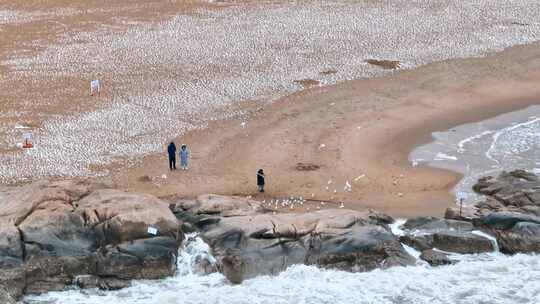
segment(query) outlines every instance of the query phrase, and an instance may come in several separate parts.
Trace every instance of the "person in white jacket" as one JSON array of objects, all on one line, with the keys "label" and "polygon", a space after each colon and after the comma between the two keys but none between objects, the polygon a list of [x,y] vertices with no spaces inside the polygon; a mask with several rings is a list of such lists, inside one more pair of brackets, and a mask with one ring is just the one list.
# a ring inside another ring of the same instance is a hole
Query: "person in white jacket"
[{"label": "person in white jacket", "polygon": [[99,80],[92,80],[90,84],[90,95],[93,96],[97,93],[98,96],[100,96],[101,86],[101,84]]},{"label": "person in white jacket", "polygon": [[181,169],[183,170],[187,170],[188,169],[188,165],[189,155],[190,153],[187,147],[187,145],[183,144],[181,147],[179,154],[180,154],[181,165]]}]

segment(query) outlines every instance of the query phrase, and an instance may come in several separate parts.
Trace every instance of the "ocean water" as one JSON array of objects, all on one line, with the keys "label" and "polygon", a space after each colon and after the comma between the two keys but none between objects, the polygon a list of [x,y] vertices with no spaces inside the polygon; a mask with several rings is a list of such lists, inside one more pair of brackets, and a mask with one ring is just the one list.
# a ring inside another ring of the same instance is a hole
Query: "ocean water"
[{"label": "ocean water", "polygon": [[454,189],[457,199],[462,199],[471,204],[479,198],[472,190],[472,186],[480,177],[488,175],[496,175],[504,170],[525,169],[540,172],[540,106],[532,106],[522,110],[505,114],[479,122],[461,125],[446,131],[433,133],[434,141],[417,148],[411,153],[409,158],[413,165],[420,165],[425,164],[435,167],[452,170],[464,174],[463,178]]},{"label": "ocean water", "polygon": [[[19,303],[34,304],[99,304],[104,303],[127,304],[139,304],[222,303],[227,304],[240,303],[253,304],[296,303],[325,304],[348,303],[414,303],[447,304],[474,303],[506,304],[513,303],[540,303],[540,258],[536,255],[523,255],[505,256],[497,252],[478,255],[452,255],[461,262],[451,266],[433,267],[424,262],[418,262],[416,266],[394,268],[363,273],[350,273],[341,271],[325,270],[310,266],[299,265],[291,267],[277,276],[263,276],[248,280],[239,285],[231,285],[221,274],[199,275],[193,273],[192,268],[194,261],[201,257],[210,257],[208,246],[199,238],[191,236],[185,247],[179,253],[177,276],[157,281],[135,281],[131,287],[117,291],[101,291],[94,289],[85,290],[75,289],[59,292],[52,292],[37,296],[28,296]],[[400,233],[394,226],[394,232]]]}]

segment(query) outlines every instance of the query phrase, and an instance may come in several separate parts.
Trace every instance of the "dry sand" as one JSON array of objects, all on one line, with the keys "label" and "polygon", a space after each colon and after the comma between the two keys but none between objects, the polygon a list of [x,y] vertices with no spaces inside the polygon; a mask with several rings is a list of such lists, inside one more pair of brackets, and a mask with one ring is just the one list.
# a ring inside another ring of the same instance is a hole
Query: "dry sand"
[{"label": "dry sand", "polygon": [[[430,141],[430,132],[448,129],[459,124],[480,120],[537,103],[540,99],[540,48],[538,44],[527,46],[514,47],[505,51],[482,58],[450,60],[432,64],[410,71],[402,71],[388,77],[353,81],[329,87],[319,87],[294,94],[266,107],[246,106],[251,112],[244,126],[237,120],[215,122],[207,130],[191,132],[175,141],[191,146],[193,157],[190,170],[169,173],[165,154],[146,157],[142,166],[115,174],[114,179],[125,188],[153,193],[159,196],[190,197],[202,193],[253,195],[262,199],[293,196],[333,202],[345,202],[345,207],[354,209],[375,208],[396,216],[429,215],[442,215],[446,207],[455,204],[451,189],[461,176],[450,172],[428,168],[413,168],[408,161],[407,156],[415,146]],[[264,168],[268,177],[267,193],[263,196],[256,193],[255,175],[257,168]],[[297,163],[312,164],[321,168],[311,171],[298,171]],[[167,174],[167,179],[156,178],[154,183],[139,181],[141,176],[158,177]],[[343,191],[347,180],[352,186],[352,192]]]},{"label": "dry sand", "polygon": [[[0,63],[6,70],[0,76],[0,106],[0,184],[50,177],[104,176],[112,162],[118,167],[131,166],[143,155],[160,151],[163,143],[172,137],[203,126],[209,121],[239,115],[238,102],[250,100],[266,102],[318,84],[328,85],[347,80],[391,74],[395,65],[405,69],[450,58],[478,56],[510,46],[540,40],[540,3],[518,0],[446,0],[437,2],[400,0],[390,1],[250,1],[239,3],[232,1],[211,2],[123,0],[113,1],[52,0],[48,1],[4,1],[0,7],[0,46]],[[16,149],[22,138],[21,125],[30,127],[35,135],[35,148],[31,150]],[[99,98],[89,98],[88,83],[95,78],[101,79],[105,90]]]},{"label": "dry sand", "polygon": [[[447,129],[459,124],[479,120],[536,103],[540,94],[540,49],[537,43],[474,59],[454,59],[399,72],[384,77],[352,81],[333,86],[319,87],[317,80],[304,77],[304,71],[299,71],[296,83],[308,89],[283,98],[272,104],[250,101],[228,105],[226,111],[230,113],[249,112],[248,117],[210,122],[208,129],[190,132],[176,140],[177,144],[187,143],[192,151],[191,170],[169,173],[164,153],[148,155],[139,166],[127,169],[113,166],[105,167],[114,171],[112,177],[122,188],[152,193],[162,197],[192,197],[202,193],[254,195],[263,199],[292,196],[313,199],[312,208],[320,201],[345,203],[345,207],[354,209],[375,208],[396,216],[441,215],[445,208],[453,204],[452,188],[460,176],[450,172],[425,168],[411,168],[406,157],[416,145],[429,141],[431,131]],[[13,58],[39,70],[19,70],[13,78],[10,67],[0,65],[0,82],[4,86],[0,93],[1,121],[6,127],[21,121],[38,129],[43,122],[55,117],[90,112],[114,101],[116,92],[128,92],[142,80],[156,80],[154,84],[135,94],[142,98],[162,88],[154,85],[176,77],[166,62],[139,66],[137,61],[124,64],[126,69],[106,71],[101,78],[108,85],[101,99],[91,99],[86,95],[88,82],[96,71],[79,72],[86,66],[69,63],[67,71],[54,71],[56,62],[35,65],[34,55],[51,45],[60,51],[65,45],[68,55],[80,55],[78,36],[66,38],[66,31],[94,34],[105,28],[108,39],[123,39],[124,33],[141,22],[159,22],[177,14],[197,14],[196,8],[208,5],[197,1],[103,1],[8,1],[1,9],[33,12],[22,17],[22,23],[14,22],[0,27],[0,59]],[[415,33],[404,32],[399,55],[391,56],[392,45],[385,45],[378,51],[392,59],[402,56],[410,67],[434,59],[473,54],[476,45],[492,50],[505,45],[535,39],[534,30],[526,37],[529,25],[516,24],[515,20],[500,21],[493,16],[494,23],[487,21],[482,30],[485,35],[469,35],[478,24],[472,22],[462,31],[456,28],[444,32],[443,43],[451,43],[450,54],[439,53],[441,45],[431,46],[433,36],[418,39]],[[382,67],[365,64],[369,57],[359,55],[354,62],[367,75],[387,73],[394,64],[372,61]],[[264,197],[256,194],[255,174],[258,168],[264,168],[267,174],[267,192]],[[340,78],[349,67],[341,65],[323,70],[316,64],[312,68],[325,77]],[[415,53],[405,47],[408,43],[414,43],[416,48],[430,48],[423,59],[415,58]],[[0,132],[0,144],[12,144],[8,127]],[[285,45],[298,59],[313,60],[301,49],[295,50]],[[446,41],[457,31],[473,41]],[[391,8],[365,2],[365,6],[379,13]],[[526,39],[506,41],[508,33],[522,33]],[[240,73],[227,80],[233,85],[247,77]],[[424,10],[436,18],[441,8],[433,7]],[[285,11],[277,4],[273,9],[274,17]],[[306,42],[308,51],[313,45],[299,37],[290,43]],[[148,59],[138,50],[134,50],[135,59]],[[460,2],[454,2],[450,10],[459,13]],[[531,18],[523,6],[517,15]],[[255,21],[266,15],[254,9]],[[352,186],[352,192],[343,191],[347,180]],[[334,5],[332,12],[340,16],[339,5]],[[421,31],[431,25],[419,22]],[[102,51],[93,41],[92,51]],[[304,13],[313,14],[304,2]],[[441,22],[434,22],[434,29],[438,30]],[[261,65],[256,68],[266,70],[269,66]],[[117,65],[123,60],[113,56]],[[352,12],[362,12],[364,7],[357,8]],[[266,80],[283,80],[272,76]],[[344,34],[330,39],[349,37]],[[497,45],[488,44],[492,37]],[[283,52],[278,44],[275,51]],[[503,2],[491,1],[505,7]],[[209,84],[220,84],[210,79]]]}]

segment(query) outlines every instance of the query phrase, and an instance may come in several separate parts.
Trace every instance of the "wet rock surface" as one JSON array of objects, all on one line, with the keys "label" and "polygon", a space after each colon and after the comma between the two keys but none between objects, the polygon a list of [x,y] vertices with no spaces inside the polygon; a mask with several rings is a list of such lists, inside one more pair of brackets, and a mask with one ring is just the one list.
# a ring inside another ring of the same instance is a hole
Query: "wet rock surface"
[{"label": "wet rock surface", "polygon": [[442,252],[437,251],[430,249],[422,251],[422,252],[420,256],[421,259],[427,262],[432,266],[437,266],[450,265],[455,263],[455,261],[452,261],[448,256],[448,255]]},{"label": "wet rock surface", "polygon": [[432,217],[421,217],[408,220],[403,226],[406,231],[405,235],[400,237],[400,241],[420,251],[435,249],[456,253],[466,254],[490,252],[495,249],[491,241],[485,237],[472,233],[475,228],[470,222],[447,219],[443,219]]},{"label": "wet rock surface", "polygon": [[478,193],[483,194],[487,197],[485,201],[477,204],[478,209],[485,212],[490,211],[495,211],[499,212],[504,211],[521,213],[526,214],[532,214],[537,212],[537,207],[540,207],[540,179],[535,174],[522,170],[517,170],[509,172],[503,172],[497,177],[488,176],[480,179],[472,188]]},{"label": "wet rock surface", "polygon": [[433,243],[432,241],[433,248],[437,248],[444,251],[466,254],[470,254],[487,252],[491,252],[495,250],[495,248],[491,241],[485,237],[476,235],[472,233],[454,232],[447,232],[445,233],[437,233],[433,234]]},{"label": "wet rock surface", "polygon": [[[213,195],[211,200],[207,197],[200,197],[194,202],[189,203],[183,202],[175,206],[176,214],[184,220],[190,218],[186,213],[191,214],[191,224],[202,231],[201,236],[210,246],[218,262],[218,268],[232,283],[239,283],[248,278],[264,274],[277,274],[293,264],[316,265],[320,267],[350,271],[364,271],[401,265],[410,265],[414,263],[414,258],[407,254],[387,225],[392,219],[385,215],[372,211],[361,212],[341,209],[331,209],[302,214],[282,213],[275,214],[265,212],[260,203],[243,198],[225,198]],[[207,207],[218,201],[226,201],[225,207],[216,209]]]},{"label": "wet rock surface", "polygon": [[497,177],[487,177],[480,179],[473,189],[486,196],[485,200],[475,205],[475,217],[472,222],[477,226],[487,230],[496,236],[501,251],[508,254],[540,252],[540,178],[535,174],[522,170],[517,170],[509,172],[503,172]]},{"label": "wet rock surface", "polygon": [[[183,229],[197,232],[210,247],[213,256],[211,261],[203,257],[194,263],[194,273],[205,274],[219,271],[235,284],[258,275],[277,274],[293,264],[313,265],[324,268],[358,272],[381,268],[415,264],[415,259],[407,253],[401,242],[421,251],[420,257],[434,267],[454,263],[445,252],[465,254],[489,252],[497,249],[492,240],[480,232],[495,235],[502,253],[540,252],[540,219],[534,211],[538,204],[536,192],[540,185],[537,177],[521,171],[500,174],[498,178],[482,178],[474,189],[486,195],[486,200],[459,214],[450,212],[451,218],[421,217],[410,219],[402,225],[399,239],[388,226],[395,220],[386,215],[372,210],[360,211],[341,209],[329,209],[306,213],[278,213],[266,209],[261,203],[250,198],[206,195],[169,204],[149,195],[127,193],[113,189],[109,184],[83,180],[78,181],[40,182],[20,187],[3,188],[0,193],[0,285],[3,289],[0,294],[16,298],[25,293],[36,293],[62,289],[72,284],[85,288],[116,289],[126,287],[132,279],[155,279],[174,274],[178,249],[183,237]],[[149,234],[149,227],[156,229],[156,234]]]},{"label": "wet rock surface", "polygon": [[[69,285],[76,283],[82,286],[116,289],[127,285],[131,279],[154,279],[174,274],[177,251],[183,237],[179,222],[169,209],[167,203],[148,195],[127,193],[112,189],[112,185],[88,180],[79,181],[39,182],[20,187],[7,188],[0,197],[0,283],[11,296],[18,298],[24,293],[39,293],[54,290],[60,290]],[[147,233],[148,226],[158,229],[156,235]]]}]

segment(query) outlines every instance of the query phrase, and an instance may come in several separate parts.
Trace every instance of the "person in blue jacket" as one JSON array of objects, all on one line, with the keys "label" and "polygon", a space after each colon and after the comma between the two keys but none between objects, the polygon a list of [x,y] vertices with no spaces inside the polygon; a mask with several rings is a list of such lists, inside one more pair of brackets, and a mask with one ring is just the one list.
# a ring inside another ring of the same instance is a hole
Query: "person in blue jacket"
[{"label": "person in blue jacket", "polygon": [[180,153],[181,167],[182,170],[187,170],[188,168],[188,161],[190,152],[189,151],[187,147],[187,145],[183,144],[181,147]]},{"label": "person in blue jacket", "polygon": [[167,151],[168,149],[169,164],[170,170],[176,170],[176,147],[173,141],[168,146]]}]

